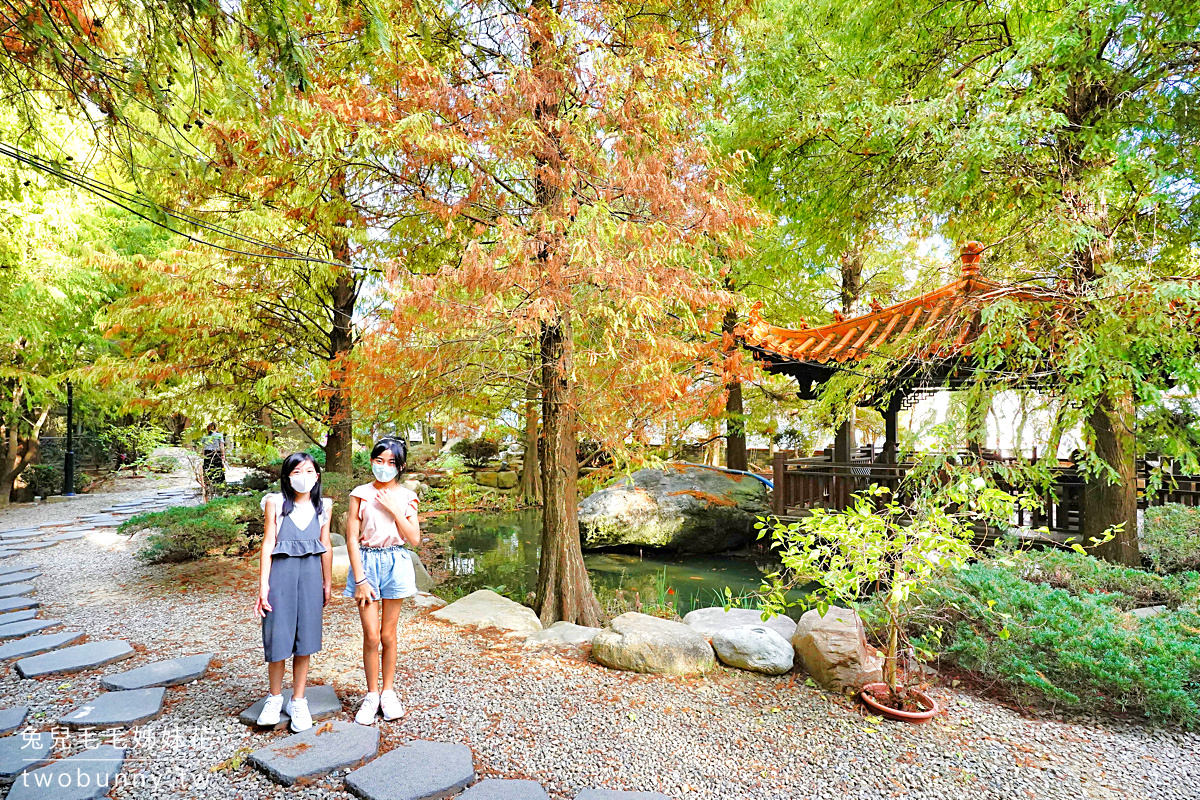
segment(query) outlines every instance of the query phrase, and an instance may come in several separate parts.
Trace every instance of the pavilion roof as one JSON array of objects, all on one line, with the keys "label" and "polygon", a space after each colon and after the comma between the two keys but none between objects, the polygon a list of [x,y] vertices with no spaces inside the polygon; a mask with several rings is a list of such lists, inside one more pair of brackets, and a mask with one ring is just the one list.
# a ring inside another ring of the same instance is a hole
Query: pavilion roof
[{"label": "pavilion roof", "polygon": [[[961,276],[953,282],[905,301],[886,307],[875,306],[869,314],[844,319],[837,313],[833,323],[814,327],[784,328],[768,324],[759,313],[759,303],[750,312],[748,322],[737,329],[736,334],[755,355],[768,361],[774,371],[793,371],[781,367],[812,367],[824,372],[837,369],[839,365],[865,358],[886,347],[890,353],[903,352],[922,361],[940,361],[970,354],[971,346],[981,331],[981,309],[1002,298],[1029,300],[1045,299],[1038,292],[1000,285],[979,276],[978,272],[983,246],[977,242],[969,242],[963,247]],[[905,350],[906,340],[911,341],[912,349]]]}]

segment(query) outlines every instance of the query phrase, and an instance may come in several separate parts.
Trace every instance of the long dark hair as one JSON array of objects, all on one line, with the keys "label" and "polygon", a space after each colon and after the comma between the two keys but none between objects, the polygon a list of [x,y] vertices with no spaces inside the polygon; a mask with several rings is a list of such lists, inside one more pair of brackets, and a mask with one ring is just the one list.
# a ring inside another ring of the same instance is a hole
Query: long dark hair
[{"label": "long dark hair", "polygon": [[317,480],[310,493],[310,498],[313,506],[317,513],[321,513],[321,471],[320,466],[311,455],[305,452],[297,452],[291,454],[284,459],[281,468],[281,489],[284,499],[282,511],[282,516],[288,516],[295,506],[296,493],[291,485],[289,477],[292,471],[298,466],[306,461],[312,463],[317,473]]},{"label": "long dark hair", "polygon": [[397,480],[405,468],[407,456],[407,443],[402,440],[389,437],[384,437],[374,444],[370,457],[373,460],[386,450],[392,452],[394,459],[394,464],[397,469]]}]

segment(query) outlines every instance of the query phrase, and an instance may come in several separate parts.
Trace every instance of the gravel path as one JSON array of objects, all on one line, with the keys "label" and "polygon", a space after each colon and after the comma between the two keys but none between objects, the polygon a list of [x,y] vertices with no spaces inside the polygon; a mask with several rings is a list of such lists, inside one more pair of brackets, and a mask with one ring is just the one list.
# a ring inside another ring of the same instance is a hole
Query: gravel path
[{"label": "gravel path", "polygon": [[[703,679],[673,679],[608,671],[579,652],[529,654],[502,637],[469,632],[409,610],[402,619],[398,692],[410,709],[403,719],[382,725],[384,751],[411,738],[465,743],[472,747],[479,776],[537,779],[556,798],[569,798],[590,786],[661,791],[677,799],[760,800],[914,798],[1200,798],[1200,735],[1123,722],[1086,723],[1027,719],[991,702],[955,690],[934,691],[949,713],[927,726],[907,726],[865,717],[856,705],[786,677],[770,678],[722,668]],[[259,624],[252,616],[257,560],[221,558],[185,565],[144,566],[132,556],[139,544],[108,529],[4,562],[38,564],[43,575],[35,580],[43,618],[57,618],[95,638],[125,638],[139,651],[133,658],[93,673],[23,681],[9,663],[0,665],[0,706],[30,705],[32,726],[49,731],[58,716],[101,692],[98,676],[165,658],[212,650],[218,654],[208,675],[197,683],[167,689],[167,713],[115,743],[132,747],[114,798],[347,798],[340,773],[304,786],[279,788],[243,762],[246,753],[286,734],[258,733],[238,723],[234,715],[266,693]],[[325,649],[313,659],[312,683],[333,684],[341,697],[347,721],[365,689],[360,664],[360,635],[355,607],[336,591],[325,617]],[[118,499],[152,492],[147,488],[58,504],[0,510],[0,530],[92,512]],[[64,744],[67,755],[99,742],[74,732]]]}]

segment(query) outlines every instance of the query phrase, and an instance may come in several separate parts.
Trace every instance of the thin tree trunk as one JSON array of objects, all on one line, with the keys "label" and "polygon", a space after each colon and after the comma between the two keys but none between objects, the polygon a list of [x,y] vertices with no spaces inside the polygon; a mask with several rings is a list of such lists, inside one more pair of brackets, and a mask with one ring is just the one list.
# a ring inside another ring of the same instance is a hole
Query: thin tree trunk
[{"label": "thin tree trunk", "polygon": [[540,504],[542,499],[541,485],[542,481],[539,453],[538,418],[538,385],[531,380],[526,384],[525,407],[524,452],[520,482],[520,494],[527,504],[534,505]]},{"label": "thin tree trunk", "polygon": [[[747,446],[743,413],[742,382],[734,379],[727,384],[726,415],[726,466],[730,469],[746,471],[748,467]],[[725,312],[722,328],[723,332],[731,335],[737,322],[737,314],[735,309],[731,308]],[[728,281],[725,288],[732,288]]]},{"label": "thin tree trunk", "polygon": [[1093,538],[1101,537],[1111,526],[1124,523],[1124,529],[1110,541],[1089,550],[1093,555],[1108,561],[1129,566],[1140,566],[1141,558],[1138,546],[1135,441],[1133,429],[1134,407],[1131,389],[1125,388],[1112,395],[1106,396],[1088,417],[1088,424],[1094,434],[1095,453],[1116,472],[1116,481],[1109,483],[1110,476],[1102,475],[1088,480],[1083,493],[1081,534],[1086,548]]},{"label": "thin tree trunk", "polygon": [[[358,295],[358,282],[347,267],[339,271],[331,293],[332,324],[330,334],[331,382],[327,420],[328,432],[325,446],[326,470],[351,476],[353,469],[353,406],[351,392],[345,377],[345,361],[354,345],[353,314]],[[335,234],[331,246],[331,252],[335,260],[349,265],[350,257],[348,240],[344,234]],[[344,171],[337,174],[334,190],[344,199]]]},{"label": "thin tree trunk", "polygon": [[573,343],[569,319],[561,317],[543,325],[541,339],[543,427],[545,445],[543,525],[537,592],[535,603],[543,627],[561,620],[587,626],[599,626],[604,620],[604,615],[594,594],[583,558],[578,518],[576,411],[573,398],[574,384],[572,379]]}]

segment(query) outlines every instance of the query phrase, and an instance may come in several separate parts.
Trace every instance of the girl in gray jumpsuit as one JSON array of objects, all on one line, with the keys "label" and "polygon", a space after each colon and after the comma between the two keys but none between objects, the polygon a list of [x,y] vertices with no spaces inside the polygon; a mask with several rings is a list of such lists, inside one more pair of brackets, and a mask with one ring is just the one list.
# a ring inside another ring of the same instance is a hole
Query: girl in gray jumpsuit
[{"label": "girl in gray jumpsuit", "polygon": [[308,453],[295,453],[284,460],[281,472],[282,493],[262,498],[267,520],[264,536],[259,600],[256,604],[256,613],[261,616],[264,658],[268,665],[271,693],[266,699],[257,721],[264,725],[277,725],[283,704],[282,683],[287,658],[293,657],[293,692],[286,709],[293,730],[304,730],[312,725],[304,695],[310,655],[322,649],[322,609],[330,597],[332,563],[328,524],[331,513],[331,501],[320,497],[319,468]]}]

